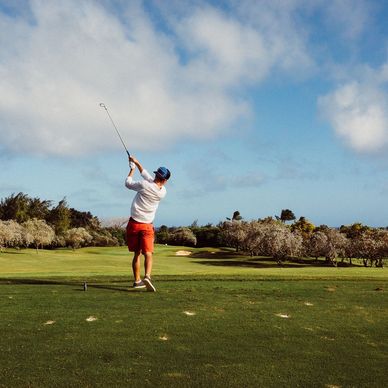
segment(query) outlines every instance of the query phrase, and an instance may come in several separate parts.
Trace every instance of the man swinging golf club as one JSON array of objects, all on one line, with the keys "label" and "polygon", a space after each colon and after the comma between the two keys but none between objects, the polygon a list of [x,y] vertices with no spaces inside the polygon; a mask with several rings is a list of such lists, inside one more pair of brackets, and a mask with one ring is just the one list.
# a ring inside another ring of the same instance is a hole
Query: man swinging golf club
[{"label": "man swinging golf club", "polygon": [[[164,167],[159,167],[155,173],[154,178],[145,170],[137,159],[133,156],[129,156],[130,170],[125,182],[125,186],[129,189],[137,192],[133,200],[131,208],[131,215],[127,227],[127,240],[128,250],[134,253],[132,264],[133,273],[135,281],[133,287],[138,289],[145,288],[149,291],[157,291],[151,280],[151,275],[153,259],[154,243],[154,231],[153,222],[160,200],[166,196],[166,188],[164,187],[171,175],[169,170]],[[141,281],[140,270],[140,257],[142,253],[144,255],[145,277]],[[134,181],[133,176],[137,166],[143,180],[139,181]]]}]

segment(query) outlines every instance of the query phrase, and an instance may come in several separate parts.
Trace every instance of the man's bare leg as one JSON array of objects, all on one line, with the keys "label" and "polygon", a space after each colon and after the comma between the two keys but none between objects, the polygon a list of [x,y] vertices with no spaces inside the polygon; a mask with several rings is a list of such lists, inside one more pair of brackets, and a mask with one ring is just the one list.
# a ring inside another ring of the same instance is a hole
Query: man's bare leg
[{"label": "man's bare leg", "polygon": [[151,274],[152,270],[153,256],[152,252],[147,252],[144,254],[145,260],[145,277],[143,280],[147,288],[147,291],[150,291],[155,292],[156,290],[154,286],[151,281]]},{"label": "man's bare leg", "polygon": [[135,251],[132,263],[133,274],[134,276],[135,282],[137,282],[141,280],[140,271],[140,261],[141,251]]},{"label": "man's bare leg", "polygon": [[146,252],[144,255],[145,260],[144,264],[145,268],[145,275],[151,278],[152,267],[153,261],[153,253],[151,252]]}]

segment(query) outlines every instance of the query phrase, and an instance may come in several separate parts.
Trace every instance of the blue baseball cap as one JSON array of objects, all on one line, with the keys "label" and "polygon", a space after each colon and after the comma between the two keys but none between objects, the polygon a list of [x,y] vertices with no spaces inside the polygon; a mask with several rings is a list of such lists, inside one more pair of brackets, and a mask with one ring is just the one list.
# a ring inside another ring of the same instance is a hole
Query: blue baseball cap
[{"label": "blue baseball cap", "polygon": [[155,170],[154,172],[159,178],[167,180],[170,178],[171,174],[169,170],[165,167],[159,167],[156,172]]}]

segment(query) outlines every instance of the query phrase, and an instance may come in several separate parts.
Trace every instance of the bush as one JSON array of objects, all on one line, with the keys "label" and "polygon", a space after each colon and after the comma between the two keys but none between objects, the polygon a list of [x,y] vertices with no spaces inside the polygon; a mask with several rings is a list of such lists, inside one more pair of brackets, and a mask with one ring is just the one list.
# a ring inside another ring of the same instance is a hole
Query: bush
[{"label": "bush", "polygon": [[195,226],[190,228],[194,234],[197,240],[196,247],[220,247],[221,243],[220,229],[215,226],[208,225],[200,227]]},{"label": "bush", "polygon": [[119,241],[116,237],[112,235],[108,229],[100,229],[102,230],[95,231],[91,231],[90,233],[92,237],[91,244],[94,246],[104,247],[109,246],[118,246],[120,245]]},{"label": "bush", "polygon": [[64,235],[66,242],[66,244],[74,249],[84,246],[88,244],[92,241],[92,237],[90,233],[88,233],[86,229],[81,227],[79,228],[73,228],[68,230]]},{"label": "bush", "polygon": [[197,242],[197,240],[194,234],[189,228],[185,227],[181,227],[169,233],[168,242],[168,244],[173,245],[195,246]]}]

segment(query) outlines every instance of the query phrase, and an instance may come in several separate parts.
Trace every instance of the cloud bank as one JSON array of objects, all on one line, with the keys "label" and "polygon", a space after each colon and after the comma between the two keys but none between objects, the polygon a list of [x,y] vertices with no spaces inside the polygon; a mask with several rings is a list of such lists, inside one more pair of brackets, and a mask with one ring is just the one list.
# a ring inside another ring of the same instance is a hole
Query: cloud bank
[{"label": "cloud bank", "polygon": [[130,149],[154,149],[182,139],[206,139],[218,136],[240,120],[248,118],[251,110],[248,102],[241,97],[244,86],[262,81],[274,68],[291,69],[307,67],[311,63],[304,46],[304,37],[294,29],[285,35],[268,26],[279,25],[273,12],[267,11],[266,29],[244,21],[239,15],[231,16],[221,9],[199,3],[186,13],[168,21],[168,33],[153,21],[140,2],[133,2],[119,15],[97,1],[56,1],[30,0],[28,12],[12,14],[0,13],[0,134],[1,146],[8,151],[48,155],[73,156],[116,149],[121,146],[104,111],[99,106],[100,101],[106,104]]},{"label": "cloud bank", "polygon": [[[322,48],[312,40],[318,30],[332,40],[341,40],[343,46],[357,47],[371,24],[371,5],[363,0],[334,0],[329,4],[325,1],[288,0],[283,2],[246,0],[228,0],[218,7],[208,1],[118,2],[106,0],[65,1],[20,0],[5,1],[0,13],[0,148],[9,152],[48,155],[75,156],[119,149],[121,145],[104,110],[98,106],[101,101],[107,105],[130,150],[152,150],[182,140],[207,140],[221,136],[252,116],[253,110],[248,96],[250,92],[262,82],[282,74],[292,79],[319,71],[313,58]],[[318,99],[319,108],[338,136],[357,152],[378,152],[386,148],[388,142],[387,65],[378,70],[368,69],[364,75],[345,79],[330,92]],[[340,67],[344,73],[348,73],[346,64]]]}]

